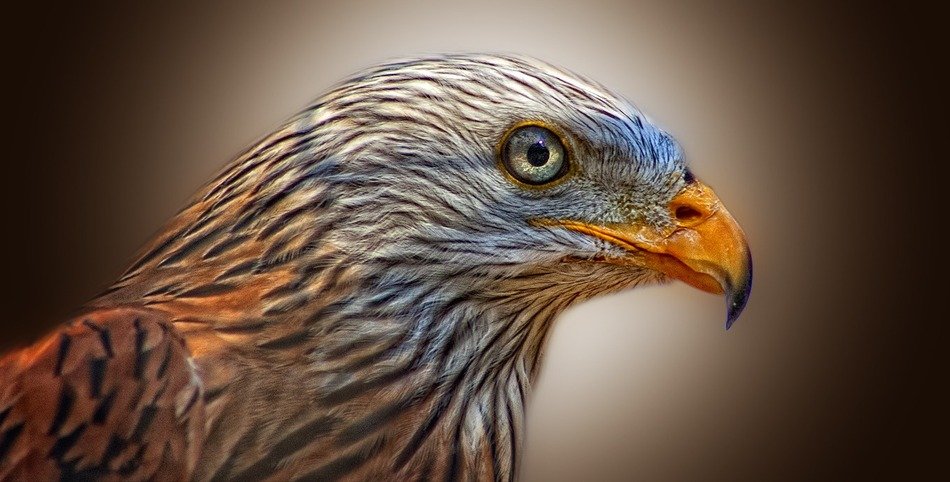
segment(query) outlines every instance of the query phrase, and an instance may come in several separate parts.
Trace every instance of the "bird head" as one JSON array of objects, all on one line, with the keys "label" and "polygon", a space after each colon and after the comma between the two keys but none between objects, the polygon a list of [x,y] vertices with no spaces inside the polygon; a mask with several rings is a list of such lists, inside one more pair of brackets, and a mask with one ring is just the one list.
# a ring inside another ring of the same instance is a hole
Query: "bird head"
[{"label": "bird head", "polygon": [[316,133],[310,140],[321,162],[310,167],[342,187],[334,190],[336,208],[346,215],[334,226],[335,243],[357,258],[426,267],[424,276],[442,285],[457,283],[510,293],[522,281],[541,276],[549,283],[535,283],[537,299],[545,301],[542,291],[581,298],[646,283],[674,279],[727,298],[727,328],[744,308],[751,287],[752,261],[743,232],[713,191],[690,173],[678,144],[625,100],[593,82],[543,62],[524,57],[464,55],[395,62],[364,73],[334,89],[290,125],[290,130]]}]

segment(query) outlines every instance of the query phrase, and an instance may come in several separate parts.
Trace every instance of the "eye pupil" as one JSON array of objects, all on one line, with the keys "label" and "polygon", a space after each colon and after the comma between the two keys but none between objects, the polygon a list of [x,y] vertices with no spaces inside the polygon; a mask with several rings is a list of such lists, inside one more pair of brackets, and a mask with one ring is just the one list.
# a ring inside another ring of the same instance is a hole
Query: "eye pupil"
[{"label": "eye pupil", "polygon": [[527,150],[526,155],[527,161],[533,166],[540,167],[546,164],[550,155],[548,148],[539,142],[531,145]]}]

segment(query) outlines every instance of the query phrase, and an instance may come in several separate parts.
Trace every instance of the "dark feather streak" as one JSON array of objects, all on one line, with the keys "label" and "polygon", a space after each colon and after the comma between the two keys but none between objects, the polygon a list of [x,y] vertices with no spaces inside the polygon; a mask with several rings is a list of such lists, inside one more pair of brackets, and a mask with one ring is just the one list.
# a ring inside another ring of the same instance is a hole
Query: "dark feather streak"
[{"label": "dark feather streak", "polygon": [[71,345],[71,337],[64,332],[60,337],[60,343],[58,349],[54,372],[56,376],[61,376],[63,367]]},{"label": "dark feather streak", "polygon": [[275,444],[269,453],[263,458],[240,473],[230,478],[232,480],[262,480],[269,474],[273,473],[281,461],[297,452],[322,436],[326,435],[336,428],[339,423],[339,419],[329,416],[323,416],[296,429]]},{"label": "dark feather streak", "polygon": [[113,358],[115,355],[111,339],[110,330],[95,323],[87,319],[83,321],[83,324],[89,328],[97,332],[101,346],[102,346],[108,358]]},{"label": "dark feather streak", "polygon": [[57,436],[69,415],[76,399],[75,391],[70,384],[63,384],[61,389],[54,416],[47,434],[51,436]]},{"label": "dark feather streak", "polygon": [[269,350],[284,350],[293,348],[307,342],[311,335],[308,330],[300,330],[277,338],[257,343],[257,347]]}]

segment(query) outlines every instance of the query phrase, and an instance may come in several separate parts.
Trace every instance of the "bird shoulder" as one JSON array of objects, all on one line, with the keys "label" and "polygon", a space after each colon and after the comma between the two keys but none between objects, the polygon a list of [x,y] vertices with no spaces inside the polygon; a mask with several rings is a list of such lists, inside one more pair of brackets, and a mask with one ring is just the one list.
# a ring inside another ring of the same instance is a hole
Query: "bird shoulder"
[{"label": "bird shoulder", "polygon": [[161,313],[139,308],[112,308],[92,311],[79,316],[33,346],[0,357],[0,480],[40,480],[115,477],[121,478],[182,480],[193,471],[203,436],[203,401],[194,366],[180,338]]}]

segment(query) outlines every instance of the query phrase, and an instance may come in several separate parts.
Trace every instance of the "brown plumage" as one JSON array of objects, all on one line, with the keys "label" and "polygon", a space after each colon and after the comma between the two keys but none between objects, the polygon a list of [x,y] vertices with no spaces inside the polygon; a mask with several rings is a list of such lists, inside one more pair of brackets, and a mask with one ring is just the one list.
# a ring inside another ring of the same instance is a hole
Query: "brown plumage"
[{"label": "brown plumage", "polygon": [[590,81],[538,61],[519,57],[464,55],[395,62],[365,73],[339,86],[230,164],[175,216],[119,280],[72,321],[37,344],[0,359],[0,479],[64,478],[237,480],[513,479],[524,432],[524,405],[553,319],[568,306],[599,294],[672,278],[727,296],[728,326],[743,308],[751,285],[751,263],[741,230],[709,188],[692,178],[674,141],[624,101]]},{"label": "brown plumage", "polygon": [[3,428],[0,451],[3,463],[0,478],[15,480],[49,480],[57,478],[109,476],[116,478],[174,480],[194,469],[203,440],[204,410],[200,384],[181,337],[161,314],[145,310],[118,308],[93,311],[80,317],[33,346],[3,359],[0,369],[0,420]]}]

